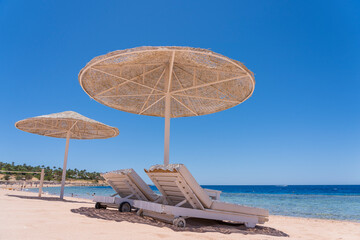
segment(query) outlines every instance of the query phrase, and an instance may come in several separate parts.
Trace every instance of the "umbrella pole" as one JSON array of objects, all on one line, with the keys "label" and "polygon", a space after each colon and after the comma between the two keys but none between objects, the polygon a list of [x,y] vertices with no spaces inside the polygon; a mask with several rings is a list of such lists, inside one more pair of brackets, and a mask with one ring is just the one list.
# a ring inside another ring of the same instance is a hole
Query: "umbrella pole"
[{"label": "umbrella pole", "polygon": [[170,96],[166,96],[165,101],[165,124],[164,143],[164,164],[165,166],[169,164],[169,150],[170,132]]},{"label": "umbrella pole", "polygon": [[174,63],[175,55],[175,51],[173,51],[169,65],[168,74],[168,80],[167,85],[165,85],[166,92],[165,99],[165,124],[164,143],[164,164],[165,166],[169,164],[169,151],[170,131],[170,113],[171,107],[170,109],[171,101],[171,97],[170,93],[172,76]]},{"label": "umbrella pole", "polygon": [[70,131],[68,131],[66,139],[66,143],[64,159],[63,168],[62,176],[61,187],[60,199],[63,199],[64,195],[64,190],[66,175],[67,160],[68,156],[68,152],[70,136]]}]

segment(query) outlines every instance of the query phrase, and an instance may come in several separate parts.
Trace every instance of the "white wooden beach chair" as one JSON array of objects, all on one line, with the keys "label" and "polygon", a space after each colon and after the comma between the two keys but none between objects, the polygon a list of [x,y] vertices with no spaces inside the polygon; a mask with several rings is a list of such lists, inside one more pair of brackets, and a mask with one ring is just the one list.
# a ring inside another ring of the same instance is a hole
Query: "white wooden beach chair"
[{"label": "white wooden beach chair", "polygon": [[[106,173],[102,175],[106,181],[114,190],[116,194],[109,196],[95,196],[93,200],[96,204],[95,203],[95,208],[100,209],[100,208],[113,207],[118,208],[119,211],[123,212],[127,212],[131,211],[131,207],[134,206],[134,200],[137,200],[155,202],[160,201],[162,198],[154,192],[152,190],[133,169],[124,169]],[[115,197],[117,195],[120,197]]]},{"label": "white wooden beach chair", "polygon": [[172,219],[175,226],[184,227],[186,223],[184,219],[192,217],[244,223],[248,227],[254,227],[258,223],[262,224],[268,221],[269,214],[268,210],[229,203],[219,201],[219,191],[210,190],[206,190],[201,187],[183,164],[172,164],[168,165],[156,165],[145,171],[158,189],[164,197],[163,204],[159,207],[160,204],[145,204],[141,207],[141,202],[137,202],[137,207],[145,210],[146,215],[157,217],[166,220]]}]

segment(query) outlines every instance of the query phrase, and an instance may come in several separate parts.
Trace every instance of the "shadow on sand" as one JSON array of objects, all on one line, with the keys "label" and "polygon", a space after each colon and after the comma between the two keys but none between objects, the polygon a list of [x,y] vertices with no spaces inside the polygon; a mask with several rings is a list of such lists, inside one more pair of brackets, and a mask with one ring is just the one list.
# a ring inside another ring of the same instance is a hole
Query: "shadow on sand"
[{"label": "shadow on sand", "polygon": [[91,204],[93,203],[85,202],[86,201],[71,200],[61,199],[58,197],[53,196],[49,197],[43,197],[31,196],[15,195],[11,194],[7,194],[7,196],[11,197],[15,197],[23,199],[41,200],[46,201],[56,201],[63,202],[78,203],[82,203]]},{"label": "shadow on sand", "polygon": [[254,228],[248,228],[241,224],[234,224],[211,220],[199,219],[187,219],[186,222],[187,223],[186,227],[182,229],[176,227],[171,224],[162,222],[152,218],[148,217],[141,217],[137,215],[133,212],[127,213],[123,212],[119,212],[115,210],[103,209],[99,209],[84,207],[76,209],[71,209],[71,212],[83,215],[91,218],[95,218],[112,221],[120,222],[125,221],[133,223],[137,223],[146,224],[159,227],[166,227],[171,229],[175,231],[181,231],[198,232],[202,233],[207,232],[217,232],[225,234],[237,233],[248,234],[258,234],[271,236],[284,237],[289,237],[289,235],[283,232],[270,227],[258,226]]}]

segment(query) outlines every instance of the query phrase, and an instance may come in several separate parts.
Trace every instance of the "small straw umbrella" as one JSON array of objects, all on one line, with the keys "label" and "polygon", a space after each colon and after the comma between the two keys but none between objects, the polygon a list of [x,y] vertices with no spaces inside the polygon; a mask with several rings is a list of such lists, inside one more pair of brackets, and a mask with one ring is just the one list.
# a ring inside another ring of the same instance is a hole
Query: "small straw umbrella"
[{"label": "small straw umbrella", "polygon": [[245,101],[252,95],[255,85],[254,74],[241,63],[219,54],[204,49],[185,47],[138,47],[131,49],[116,51],[92,59],[79,73],[79,82],[84,91],[93,99],[105,105],[119,110],[142,115],[165,117],[164,152],[164,165],[169,164],[170,118],[196,116],[214,113],[233,107]]},{"label": "small straw umbrella", "polygon": [[68,152],[70,138],[75,139],[103,139],[115,137],[120,133],[118,129],[88,118],[78,113],[71,111],[62,112],[25,119],[15,123],[15,127],[23,131],[45,136],[59,138],[66,138],[66,143],[63,167],[60,198],[63,200],[66,175],[66,171]]}]

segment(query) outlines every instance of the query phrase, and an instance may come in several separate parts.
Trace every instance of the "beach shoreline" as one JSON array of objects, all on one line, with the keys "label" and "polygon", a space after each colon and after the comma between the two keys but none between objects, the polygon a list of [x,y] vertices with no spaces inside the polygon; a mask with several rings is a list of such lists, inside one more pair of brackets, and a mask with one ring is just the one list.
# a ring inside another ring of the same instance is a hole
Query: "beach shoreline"
[{"label": "beach shoreline", "polygon": [[[39,181],[34,182],[14,181],[13,182],[9,182],[6,184],[0,184],[0,189],[14,190],[18,190],[34,188],[39,188]],[[72,186],[108,186],[108,184],[102,183],[96,184],[98,183],[94,183],[83,181],[75,181],[71,182],[66,182],[66,185],[67,187]],[[61,187],[61,183],[60,182],[58,183],[44,183],[43,186],[44,188],[53,187]]]},{"label": "beach shoreline", "polygon": [[270,215],[270,221],[253,229],[247,229],[240,225],[231,226],[213,221],[205,223],[199,222],[190,223],[189,229],[179,231],[170,225],[153,220],[139,217],[132,213],[120,213],[115,210],[102,210],[94,209],[94,203],[88,199],[65,197],[64,202],[54,195],[43,195],[43,198],[38,198],[36,193],[21,191],[15,191],[0,189],[0,204],[4,207],[0,216],[0,221],[5,224],[0,224],[0,239],[100,239],[113,239],[120,235],[125,239],[234,239],[281,239],[285,238],[290,239],[360,239],[360,223],[347,221],[280,216]]}]

